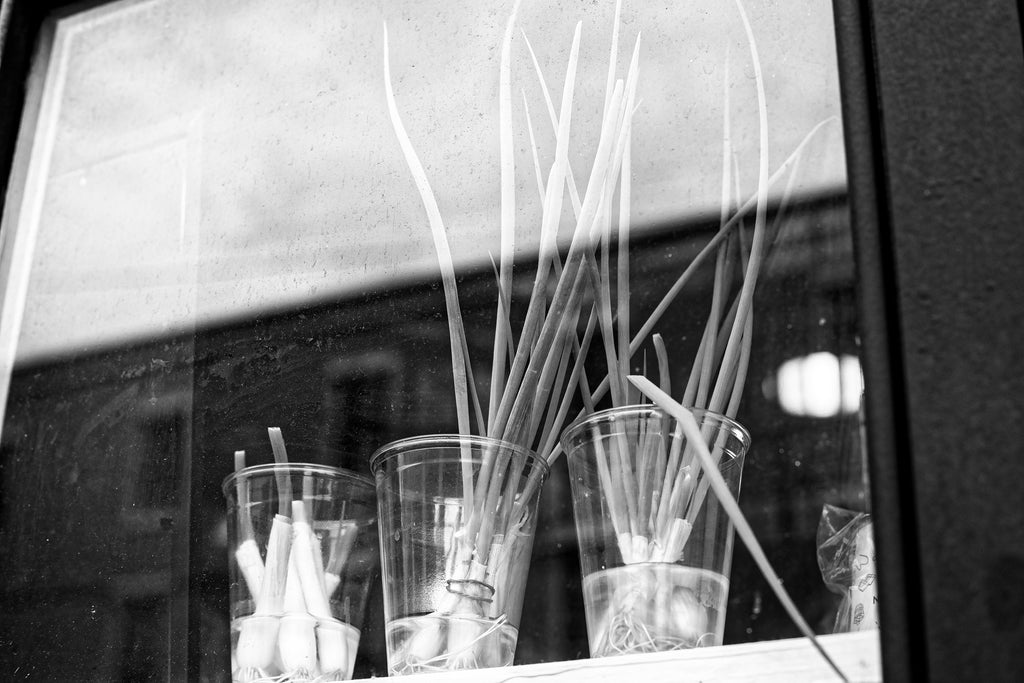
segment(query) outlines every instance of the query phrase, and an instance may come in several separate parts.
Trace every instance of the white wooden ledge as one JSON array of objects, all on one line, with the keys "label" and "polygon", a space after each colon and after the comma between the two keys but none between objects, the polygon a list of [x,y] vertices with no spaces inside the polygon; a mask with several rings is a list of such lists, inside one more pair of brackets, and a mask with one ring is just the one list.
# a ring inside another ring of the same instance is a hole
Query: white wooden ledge
[{"label": "white wooden ledge", "polygon": [[[455,683],[530,683],[538,680],[562,683],[607,683],[622,681],[641,681],[645,683],[774,683],[789,683],[811,681],[837,681],[838,677],[806,638],[798,638],[653,654],[556,662],[513,667],[419,675],[402,678],[419,683],[439,683],[446,680]],[[851,682],[881,682],[880,642],[878,630],[856,633],[820,636],[822,645]]]}]

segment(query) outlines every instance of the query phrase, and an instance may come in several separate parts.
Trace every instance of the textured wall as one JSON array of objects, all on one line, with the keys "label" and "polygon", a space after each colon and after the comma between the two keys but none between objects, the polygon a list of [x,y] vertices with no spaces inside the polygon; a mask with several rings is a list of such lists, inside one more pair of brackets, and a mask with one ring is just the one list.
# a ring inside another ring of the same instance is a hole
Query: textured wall
[{"label": "textured wall", "polygon": [[878,109],[883,142],[883,246],[889,246],[895,267],[893,299],[900,319],[896,334],[907,421],[899,438],[910,450],[888,455],[906,459],[912,471],[918,547],[906,550],[918,554],[925,624],[908,626],[923,629],[930,680],[1007,680],[1024,667],[1024,517],[1021,512],[1024,366],[1018,345],[1024,321],[1021,266],[1024,262],[1024,195],[1019,184],[1024,171],[1024,68],[1018,5],[1008,0],[974,2],[967,13],[959,2],[870,3],[877,72]]}]

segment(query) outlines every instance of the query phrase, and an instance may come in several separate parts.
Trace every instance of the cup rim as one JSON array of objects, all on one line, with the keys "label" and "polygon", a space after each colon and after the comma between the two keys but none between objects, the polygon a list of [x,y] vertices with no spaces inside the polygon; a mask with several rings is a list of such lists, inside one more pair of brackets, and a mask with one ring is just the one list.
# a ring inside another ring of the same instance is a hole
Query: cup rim
[{"label": "cup rim", "polygon": [[295,462],[287,463],[265,463],[244,467],[233,472],[224,478],[221,489],[226,496],[236,484],[238,479],[265,474],[275,474],[282,473],[290,475],[297,474],[313,474],[324,475],[334,478],[346,480],[364,487],[371,491],[375,490],[374,483],[370,478],[342,468],[313,463]]},{"label": "cup rim", "polygon": [[[563,450],[567,451],[571,440],[579,431],[599,424],[611,422],[624,415],[658,414],[670,417],[665,410],[656,405],[650,404],[633,404],[629,405],[603,409],[577,419],[564,430],[560,439]],[[710,417],[720,423],[734,436],[744,443],[745,448],[749,448],[752,442],[750,432],[740,423],[736,420],[716,411],[706,409],[686,407],[699,420],[704,417]]]},{"label": "cup rim", "polygon": [[550,473],[550,466],[547,461],[525,446],[500,439],[485,436],[446,433],[442,434],[421,435],[395,440],[380,447],[370,457],[370,468],[374,475],[378,474],[384,461],[397,456],[399,452],[419,447],[430,446],[456,446],[462,443],[484,446],[491,445],[499,445],[503,448],[525,455],[531,467],[540,466],[546,475]]}]

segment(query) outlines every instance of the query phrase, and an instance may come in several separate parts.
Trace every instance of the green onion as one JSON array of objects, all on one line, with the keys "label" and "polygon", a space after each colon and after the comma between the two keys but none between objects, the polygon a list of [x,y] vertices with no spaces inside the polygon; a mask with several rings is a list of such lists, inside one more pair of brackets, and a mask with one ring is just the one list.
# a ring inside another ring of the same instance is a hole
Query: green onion
[{"label": "green onion", "polygon": [[[685,269],[631,339],[629,264],[633,116],[637,111],[640,39],[636,41],[625,79],[616,77],[622,2],[616,1],[599,138],[581,198],[568,158],[581,37],[581,24],[575,26],[557,113],[533,47],[523,35],[554,134],[554,159],[544,175],[525,93],[523,99],[535,178],[542,205],[536,272],[517,342],[510,324],[515,221],[515,165],[513,160],[511,51],[518,0],[507,21],[502,41],[498,91],[501,215],[501,250],[495,270],[497,289],[494,335],[486,416],[477,397],[447,234],[432,188],[401,119],[392,85],[386,25],[384,35],[384,72],[388,111],[397,139],[427,214],[443,284],[450,337],[454,394],[460,434],[482,434],[533,449],[550,463],[561,453],[556,439],[567,417],[572,394],[578,387],[587,413],[610,391],[612,405],[626,405],[640,395],[630,380],[632,358],[699,267],[714,253],[715,279],[708,317],[683,395],[686,403],[733,415],[738,408],[751,352],[753,294],[774,232],[767,224],[768,189],[788,173],[790,184],[802,150],[823,124],[814,128],[773,175],[769,171],[764,84],[752,33],[740,5],[754,66],[758,94],[759,150],[757,193],[740,204],[740,189],[730,190],[737,172],[731,140],[727,63],[722,152],[722,208],[718,231]],[[598,475],[607,500],[620,550],[627,562],[674,562],[684,550],[696,512],[710,484],[701,474],[700,449],[678,426],[669,437],[664,429],[647,428],[633,444],[624,434],[600,445],[597,457]],[[477,582],[493,591],[495,606],[502,604],[507,583],[521,579],[506,572],[512,557],[524,551],[525,503],[536,491],[542,475],[537,469],[523,483],[524,457],[495,449],[485,452],[478,472],[463,458],[461,531],[444,540],[449,582]],[[405,647],[409,670],[440,670],[495,661],[483,643],[505,617],[499,610],[488,628],[466,620],[484,617],[480,598],[450,589],[436,612],[426,616]],[[595,331],[600,331],[607,374],[592,392],[583,366]],[[567,193],[576,220],[564,261],[556,245]],[[663,394],[669,395],[668,348],[657,334],[654,339]],[[753,239],[748,252],[737,234],[747,214],[754,213]],[[743,271],[738,293],[729,290],[736,266]],[[685,596],[664,594],[664,602],[679,603]],[[588,317],[582,341],[578,335],[583,313]]]}]

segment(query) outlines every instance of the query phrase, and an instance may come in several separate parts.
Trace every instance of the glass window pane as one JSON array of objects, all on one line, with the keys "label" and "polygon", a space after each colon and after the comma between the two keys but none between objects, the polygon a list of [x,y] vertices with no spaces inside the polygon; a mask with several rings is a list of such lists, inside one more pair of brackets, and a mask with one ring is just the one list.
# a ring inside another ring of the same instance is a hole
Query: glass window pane
[{"label": "glass window pane", "polygon": [[[368,474],[370,453],[396,438],[458,429],[445,298],[427,214],[389,117],[384,78],[385,24],[396,105],[439,204],[455,269],[473,372],[486,407],[495,324],[496,272],[502,254],[499,113],[502,42],[511,2],[314,2],[150,0],[112,3],[58,20],[48,58],[37,63],[39,115],[27,124],[18,152],[22,183],[12,183],[4,213],[6,288],[0,337],[3,401],[0,540],[6,549],[0,579],[15,663],[43,677],[63,677],[88,660],[99,678],[174,677],[184,664],[190,623],[204,674],[221,675],[230,667],[224,479],[233,469],[233,452],[245,448],[250,464],[271,461],[267,427],[282,427],[292,459],[340,466]],[[770,240],[753,299],[751,353],[737,418],[752,434],[740,505],[807,620],[821,633],[832,631],[840,596],[826,588],[817,559],[817,535],[825,504],[866,512],[868,501],[860,416],[856,298],[831,3],[746,1],[759,69],[735,4],[706,0],[675,6],[628,3],[622,8],[616,74],[624,79],[639,35],[639,67],[631,130],[629,304],[615,315],[635,333],[720,226],[722,205],[756,204],[762,163],[757,82],[763,78],[767,129],[764,230]],[[556,138],[530,49],[558,111],[576,22],[582,29],[567,157],[581,198],[598,148],[616,3],[530,2],[520,8],[511,44],[512,154],[515,165],[515,274],[512,290],[512,327],[521,329],[541,245],[542,184],[555,157]],[[585,658],[589,654],[568,471],[561,457],[544,486],[516,663]],[[741,544],[736,542],[724,635],[726,643],[797,636],[797,632]],[[681,399],[712,303],[714,256],[699,267],[655,327],[667,346],[675,397]],[[356,676],[386,673],[380,585],[372,589]],[[629,371],[658,379],[656,349],[648,339],[633,356]],[[558,243],[565,255],[575,222],[569,192],[562,203]],[[593,386],[606,373],[599,335],[585,370]],[[750,209],[737,231],[743,251],[751,249],[757,211]],[[732,296],[739,292],[741,257],[733,251]],[[579,334],[594,297],[585,295]],[[619,225],[619,194],[608,215]]]}]

